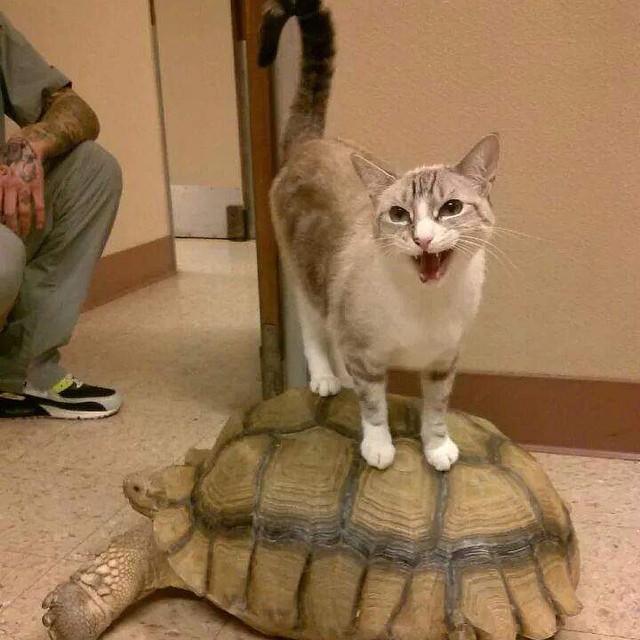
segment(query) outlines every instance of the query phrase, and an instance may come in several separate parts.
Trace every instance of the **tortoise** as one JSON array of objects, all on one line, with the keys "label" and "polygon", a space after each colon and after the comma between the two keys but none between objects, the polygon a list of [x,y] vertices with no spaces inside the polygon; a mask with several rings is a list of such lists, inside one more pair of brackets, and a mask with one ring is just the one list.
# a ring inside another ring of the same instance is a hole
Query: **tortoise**
[{"label": "tortoise", "polygon": [[487,420],[456,411],[447,413],[448,426],[461,449],[460,461],[448,472],[439,472],[425,462],[420,441],[420,404],[416,399],[389,397],[389,420],[398,454],[392,466],[383,471],[366,465],[359,454],[359,404],[353,391],[322,399],[306,389],[292,389],[229,420],[211,451],[191,450],[183,463],[149,474],[134,474],[124,480],[124,491],[134,508],[150,518],[151,522],[113,539],[107,550],[46,596],[43,622],[54,640],[95,640],[131,603],[159,588],[173,586],[196,592],[264,634],[297,639],[343,640],[479,638],[483,640],[512,640],[518,635],[534,639],[550,638],[568,617],[582,608],[574,592],[580,575],[578,545],[567,508],[534,458],[507,438]]}]

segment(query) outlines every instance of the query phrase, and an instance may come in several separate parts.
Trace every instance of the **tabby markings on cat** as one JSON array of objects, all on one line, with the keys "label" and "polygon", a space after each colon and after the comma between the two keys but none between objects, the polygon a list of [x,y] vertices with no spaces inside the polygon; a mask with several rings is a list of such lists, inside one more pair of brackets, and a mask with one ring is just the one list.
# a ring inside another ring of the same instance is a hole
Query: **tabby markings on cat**
[{"label": "tabby markings on cat", "polygon": [[369,464],[383,469],[392,463],[396,452],[389,432],[385,374],[391,366],[421,371],[423,403],[421,433],[426,460],[438,470],[448,470],[457,459],[459,450],[448,434],[445,417],[455,376],[455,365],[463,338],[478,310],[485,273],[485,244],[491,236],[494,218],[489,197],[499,157],[499,139],[495,133],[482,138],[459,163],[425,166],[397,175],[358,145],[323,136],[335,54],[332,16],[319,0],[273,0],[267,4],[262,25],[260,62],[264,67],[275,60],[281,30],[288,19],[296,15],[302,34],[302,57],[300,82],[283,137],[283,165],[271,189],[272,217],[283,263],[293,281],[312,391],[324,396],[336,394],[342,386],[353,386],[359,397],[363,434],[360,452]]}]

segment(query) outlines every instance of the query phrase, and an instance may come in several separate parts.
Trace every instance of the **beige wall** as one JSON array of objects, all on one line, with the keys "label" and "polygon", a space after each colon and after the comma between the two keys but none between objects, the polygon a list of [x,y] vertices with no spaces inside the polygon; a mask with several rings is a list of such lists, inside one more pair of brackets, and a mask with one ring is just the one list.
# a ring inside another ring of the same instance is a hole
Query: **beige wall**
[{"label": "beige wall", "polygon": [[[447,3],[412,0],[401,2],[342,0],[332,2],[338,33],[338,62],[327,133],[355,139],[403,169],[423,163],[457,160],[483,134],[497,129],[503,137],[503,158],[493,200],[500,224],[543,239],[498,240],[518,269],[505,269],[492,260],[482,311],[465,350],[461,366],[467,370],[640,380],[640,192],[637,187],[640,170],[640,111],[636,94],[640,81],[640,51],[637,44],[640,16],[637,0],[570,2],[563,0],[496,1],[456,0]],[[289,45],[281,53],[278,82],[289,89],[298,73],[295,48]],[[289,92],[279,91],[279,105],[288,104]]]},{"label": "beige wall", "polygon": [[102,129],[99,141],[118,158],[123,168],[125,185],[121,208],[105,253],[111,253],[138,245],[170,234],[170,227],[163,166],[160,122],[154,72],[148,3],[144,0],[111,0],[107,2],[80,0],[3,0],[2,9],[15,26],[20,29],[45,58],[73,80],[76,90],[93,106],[100,118]]},{"label": "beige wall", "polygon": [[229,0],[156,0],[157,24],[171,183],[179,185],[208,185],[222,187],[241,187],[241,177],[230,5]]}]

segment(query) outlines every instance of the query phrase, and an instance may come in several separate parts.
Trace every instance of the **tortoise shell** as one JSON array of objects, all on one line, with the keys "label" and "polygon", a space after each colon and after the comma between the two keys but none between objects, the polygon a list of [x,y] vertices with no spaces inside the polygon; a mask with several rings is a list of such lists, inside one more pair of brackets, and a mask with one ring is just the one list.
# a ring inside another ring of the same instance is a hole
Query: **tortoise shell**
[{"label": "tortoise shell", "polygon": [[419,435],[420,411],[418,401],[389,396],[389,418],[397,453],[393,465],[384,471],[368,467],[359,454],[360,418],[357,398],[348,390],[332,398],[320,398],[305,390],[293,389],[228,422],[212,451],[200,462],[166,469],[169,504],[154,517],[154,533],[175,572],[195,591],[262,632],[285,637],[334,640],[341,638],[414,640],[453,637],[511,640],[518,634],[531,638],[548,638],[557,631],[564,616],[577,614],[581,607],[575,594],[579,573],[578,547],[567,509],[535,459],[513,443],[488,421],[458,412],[448,413],[447,425],[462,455],[450,472],[438,472],[425,462]]}]

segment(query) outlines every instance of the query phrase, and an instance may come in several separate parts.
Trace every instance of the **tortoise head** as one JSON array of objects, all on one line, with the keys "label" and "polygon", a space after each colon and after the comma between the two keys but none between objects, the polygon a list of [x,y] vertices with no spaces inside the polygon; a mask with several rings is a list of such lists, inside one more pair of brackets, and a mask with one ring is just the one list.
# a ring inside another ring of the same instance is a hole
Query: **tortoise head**
[{"label": "tortoise head", "polygon": [[128,476],[124,479],[123,486],[124,493],[133,508],[140,513],[150,518],[154,518],[155,514],[166,508],[189,500],[195,481],[195,467],[190,465],[176,465],[157,471],[135,473]]},{"label": "tortoise head", "polygon": [[146,473],[136,473],[128,475],[124,480],[123,485],[123,490],[125,495],[134,509],[145,516],[152,518],[161,509],[167,507],[167,498],[162,475],[163,471]]}]

